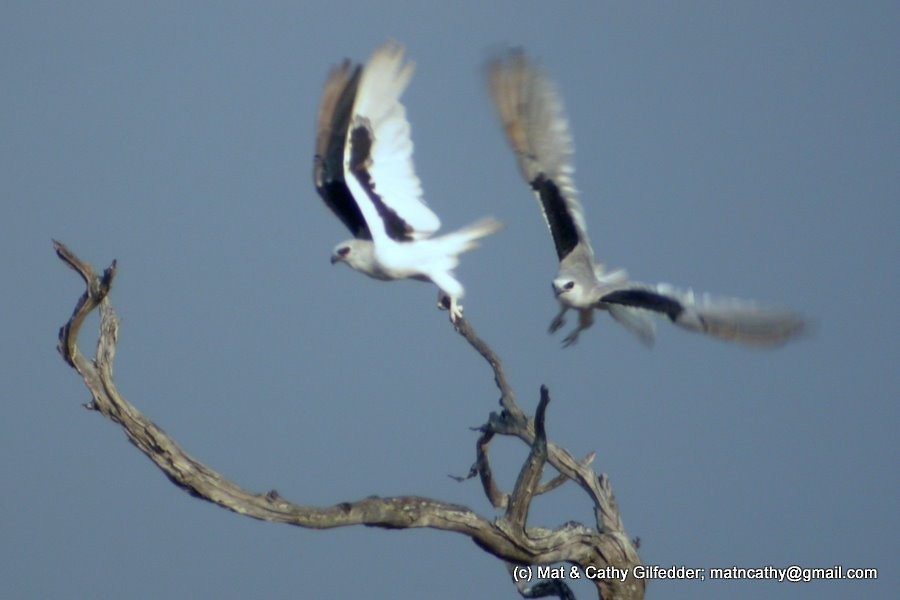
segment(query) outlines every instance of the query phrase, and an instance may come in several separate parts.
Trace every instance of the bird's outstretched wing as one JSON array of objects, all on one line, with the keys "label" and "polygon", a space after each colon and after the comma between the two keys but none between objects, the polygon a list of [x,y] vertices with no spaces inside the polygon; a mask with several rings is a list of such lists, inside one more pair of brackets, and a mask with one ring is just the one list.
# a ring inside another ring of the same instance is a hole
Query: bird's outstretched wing
[{"label": "bird's outstretched wing", "polygon": [[318,114],[313,176],[316,188],[323,201],[348,228],[355,237],[361,239],[371,239],[371,234],[361,211],[347,186],[344,176],[344,153],[349,124],[362,67],[345,60],[342,64],[333,68],[327,78],[321,98]]},{"label": "bird's outstretched wing", "polygon": [[715,298],[705,294],[698,296],[691,291],[682,291],[664,284],[653,286],[634,283],[604,295],[601,299],[602,303],[640,308],[663,314],[679,327],[729,341],[760,346],[778,346],[804,333],[807,328],[805,320],[798,314],[788,310],[761,307],[752,302],[727,298]]},{"label": "bird's outstretched wing", "polygon": [[385,235],[396,241],[407,241],[427,238],[440,227],[440,221],[423,200],[421,183],[415,173],[412,159],[413,147],[410,135],[410,126],[400,99],[413,74],[413,63],[405,62],[403,47],[396,43],[389,42],[374,51],[364,68],[357,89],[343,154],[344,169],[347,182],[376,242]]},{"label": "bird's outstretched wing", "polygon": [[536,67],[530,63],[521,50],[512,50],[488,63],[488,87],[504,127],[506,136],[516,155],[521,173],[535,193],[552,236],[559,260],[563,261],[580,243],[593,259],[582,209],[573,179],[574,169],[573,163],[574,145],[560,96],[553,83]]}]

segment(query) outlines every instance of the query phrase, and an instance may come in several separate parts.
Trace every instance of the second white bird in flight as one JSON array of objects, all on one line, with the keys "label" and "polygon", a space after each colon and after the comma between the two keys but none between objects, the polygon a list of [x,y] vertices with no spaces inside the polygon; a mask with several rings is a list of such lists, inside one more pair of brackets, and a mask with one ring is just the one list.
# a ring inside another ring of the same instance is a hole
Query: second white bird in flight
[{"label": "second white bird in flight", "polygon": [[791,311],[763,308],[747,301],[696,296],[692,291],[681,291],[664,284],[650,285],[630,281],[624,270],[607,271],[594,257],[573,178],[573,143],[560,97],[552,82],[530,63],[521,51],[512,51],[488,64],[488,85],[508,139],[516,155],[521,172],[535,193],[552,236],[560,264],[553,288],[562,309],[549,325],[551,334],[563,326],[565,313],[572,308],[579,314],[579,326],[564,339],[565,347],[576,343],[580,333],[592,325],[594,310],[605,310],[649,346],[654,338],[653,312],[664,315],[680,327],[730,341],[758,345],[779,345],[800,334],[805,326],[803,319]]}]

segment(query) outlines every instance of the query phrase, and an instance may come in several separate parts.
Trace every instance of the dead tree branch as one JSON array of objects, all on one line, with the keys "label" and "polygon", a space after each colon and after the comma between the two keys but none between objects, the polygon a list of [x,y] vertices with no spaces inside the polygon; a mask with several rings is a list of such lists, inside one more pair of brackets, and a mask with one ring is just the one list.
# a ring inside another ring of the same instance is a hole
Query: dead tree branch
[{"label": "dead tree branch", "polygon": [[[243,489],[186,453],[176,442],[120,394],[112,378],[119,322],[108,296],[117,272],[115,261],[99,275],[61,243],[53,241],[57,255],[84,279],[85,289],[68,321],[60,328],[58,350],[65,361],[80,375],[93,399],[87,406],[121,426],[131,443],[155,463],[173,483],[191,495],[250,518],[317,529],[362,525],[393,529],[424,527],[465,534],[483,549],[511,566],[550,565],[563,562],[580,567],[629,569],[640,562],[635,549],[624,531],[607,477],[596,475],[589,465],[593,457],[579,463],[569,453],[546,440],[545,417],[549,394],[544,387],[535,419],[528,418],[518,406],[499,359],[463,319],[458,322],[457,330],[490,364],[501,396],[502,413],[491,413],[488,423],[481,427],[475,469],[480,475],[488,497],[493,506],[505,508],[504,514],[491,521],[463,506],[417,496],[372,497],[321,508],[291,503],[276,492],[254,493]],[[596,530],[571,522],[553,530],[529,527],[526,520],[533,495],[548,492],[569,479],[577,482],[593,501],[597,517]],[[495,435],[517,436],[531,448],[511,495],[500,493],[492,479],[486,449]],[[593,580],[601,598],[643,599],[644,582],[629,575],[624,583],[613,578]],[[87,314],[100,307],[100,332],[94,359],[84,358],[78,346],[78,334]],[[573,597],[570,588],[560,579],[547,579],[529,587],[517,579],[516,586],[523,597]],[[546,461],[560,473],[548,483],[539,484]]]},{"label": "dead tree branch", "polygon": [[[591,466],[595,456],[593,452],[581,462],[576,461],[569,452],[547,441],[547,460],[560,474],[539,488],[537,494],[559,486],[566,480],[572,479],[587,493],[594,507],[596,531],[591,531],[592,547],[598,550],[596,554],[588,553],[588,558],[579,560],[572,557],[561,560],[583,568],[591,566],[599,571],[605,567],[615,567],[628,574],[624,582],[611,578],[595,581],[601,598],[643,598],[646,581],[633,578],[633,567],[641,562],[634,543],[626,534],[609,479],[605,474],[597,475]],[[537,436],[535,420],[527,418],[518,406],[514,395],[509,387],[501,361],[493,352],[474,332],[465,320],[460,320],[455,328],[487,361],[493,370],[496,384],[501,393],[500,403],[503,409],[500,413],[491,413],[488,422],[479,428],[482,434],[477,443],[476,462],[470,470],[469,477],[478,472],[488,498],[495,507],[506,508],[509,496],[500,491],[493,479],[488,458],[488,446],[495,435],[515,436],[532,447]],[[542,400],[546,391],[542,386]],[[552,586],[543,589],[557,589]]]}]

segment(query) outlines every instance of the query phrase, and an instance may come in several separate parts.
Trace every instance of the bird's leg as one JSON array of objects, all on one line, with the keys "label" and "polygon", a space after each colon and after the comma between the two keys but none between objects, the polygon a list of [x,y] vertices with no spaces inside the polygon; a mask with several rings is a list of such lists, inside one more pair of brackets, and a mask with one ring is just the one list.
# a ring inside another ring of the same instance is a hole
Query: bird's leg
[{"label": "bird's leg", "polygon": [[452,304],[452,300],[448,294],[439,289],[438,293],[437,306],[438,310],[449,310]]},{"label": "bird's leg", "polygon": [[568,310],[568,307],[562,305],[560,311],[551,322],[548,331],[551,335],[552,334],[559,330],[565,323],[564,316]]},{"label": "bird's leg", "polygon": [[579,322],[578,327],[567,336],[563,341],[563,347],[569,347],[577,343],[578,338],[581,332],[591,327],[593,323],[593,309],[584,309],[579,311]]}]

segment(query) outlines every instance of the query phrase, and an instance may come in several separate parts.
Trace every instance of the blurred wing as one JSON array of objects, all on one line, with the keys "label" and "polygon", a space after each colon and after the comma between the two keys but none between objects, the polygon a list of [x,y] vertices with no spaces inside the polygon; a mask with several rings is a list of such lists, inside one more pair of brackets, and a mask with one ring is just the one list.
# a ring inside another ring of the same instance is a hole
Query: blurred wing
[{"label": "blurred wing", "polygon": [[491,95],[503,124],[506,136],[516,155],[521,173],[535,193],[552,236],[559,260],[563,260],[579,243],[585,246],[589,254],[593,257],[581,206],[573,180],[573,163],[574,147],[560,96],[552,82],[534,66],[530,64],[522,51],[514,50],[488,63],[488,83]]},{"label": "blurred wing", "polygon": [[413,63],[404,63],[403,46],[390,42],[375,51],[364,68],[356,94],[343,159],[349,185],[376,241],[383,233],[398,242],[426,238],[439,228],[441,222],[423,201],[421,183],[415,173],[412,160],[413,145],[410,136],[410,126],[405,114],[405,109],[399,100],[413,73]]},{"label": "blurred wing", "polygon": [[371,239],[371,235],[361,211],[345,182],[343,168],[345,146],[351,113],[360,77],[361,67],[346,60],[340,65],[332,69],[325,84],[320,103],[318,115],[313,175],[314,183],[319,194],[325,203],[346,226],[356,238]]},{"label": "blurred wing", "polygon": [[652,347],[655,340],[655,321],[653,313],[642,308],[617,304],[610,304],[608,311],[612,317],[640,340],[646,347]]},{"label": "blurred wing", "polygon": [[737,299],[715,298],[705,295],[698,297],[691,291],[679,291],[667,285],[647,286],[636,284],[627,288],[617,290],[603,296],[601,302],[645,309],[666,315],[671,321],[682,328],[730,341],[752,345],[767,346],[781,345],[803,333],[807,328],[806,320],[792,311],[760,307],[753,303]]}]

